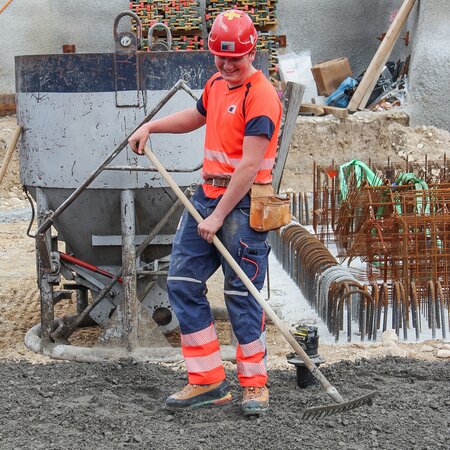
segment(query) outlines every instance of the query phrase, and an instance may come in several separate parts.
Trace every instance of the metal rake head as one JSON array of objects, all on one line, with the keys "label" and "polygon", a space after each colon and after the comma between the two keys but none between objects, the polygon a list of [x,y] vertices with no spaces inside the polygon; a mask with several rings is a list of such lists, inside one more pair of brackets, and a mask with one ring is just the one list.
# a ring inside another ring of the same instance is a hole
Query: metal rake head
[{"label": "metal rake head", "polygon": [[374,397],[379,391],[374,391],[361,397],[348,401],[341,403],[309,408],[305,410],[302,415],[302,419],[317,419],[340,413],[349,411],[364,405],[372,406]]}]

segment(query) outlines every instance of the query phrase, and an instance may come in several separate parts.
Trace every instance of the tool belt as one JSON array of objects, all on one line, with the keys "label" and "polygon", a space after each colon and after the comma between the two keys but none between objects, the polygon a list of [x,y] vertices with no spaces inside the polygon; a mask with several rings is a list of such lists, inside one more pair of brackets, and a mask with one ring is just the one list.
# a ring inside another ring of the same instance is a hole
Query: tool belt
[{"label": "tool belt", "polygon": [[271,230],[275,230],[291,222],[290,199],[289,197],[284,198],[275,194],[271,184],[254,184],[251,189],[250,194],[250,227],[256,231],[263,232]]}]

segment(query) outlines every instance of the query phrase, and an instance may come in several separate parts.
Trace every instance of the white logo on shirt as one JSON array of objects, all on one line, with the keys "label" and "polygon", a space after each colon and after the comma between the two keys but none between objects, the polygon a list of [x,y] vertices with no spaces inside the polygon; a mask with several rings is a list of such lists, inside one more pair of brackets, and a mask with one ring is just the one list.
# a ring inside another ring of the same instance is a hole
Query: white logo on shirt
[{"label": "white logo on shirt", "polygon": [[228,109],[228,112],[232,114],[234,114],[236,110],[237,107],[235,105],[231,105]]}]

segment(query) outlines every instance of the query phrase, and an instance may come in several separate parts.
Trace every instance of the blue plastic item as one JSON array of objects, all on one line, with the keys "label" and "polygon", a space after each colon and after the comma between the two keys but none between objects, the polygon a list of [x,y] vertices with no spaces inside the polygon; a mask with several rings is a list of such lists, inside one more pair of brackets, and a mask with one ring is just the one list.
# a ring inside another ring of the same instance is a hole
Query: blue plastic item
[{"label": "blue plastic item", "polygon": [[351,77],[347,77],[340,85],[326,100],[326,105],[330,106],[346,108],[350,101],[351,97],[350,92],[355,88],[358,83],[356,80]]}]

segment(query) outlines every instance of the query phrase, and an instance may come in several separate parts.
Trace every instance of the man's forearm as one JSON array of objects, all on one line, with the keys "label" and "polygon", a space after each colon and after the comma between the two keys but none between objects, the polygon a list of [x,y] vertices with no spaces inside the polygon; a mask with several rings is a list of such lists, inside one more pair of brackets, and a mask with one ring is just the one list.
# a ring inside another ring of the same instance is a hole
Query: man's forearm
[{"label": "man's forearm", "polygon": [[171,134],[186,133],[199,128],[205,124],[206,118],[198,112],[196,108],[191,108],[170,115],[160,119],[153,120],[143,125],[132,134],[128,140],[131,149],[136,153],[140,155],[144,154],[144,147],[150,133],[173,133]]},{"label": "man's forearm", "polygon": [[171,133],[175,134],[182,133],[186,133],[194,130],[204,125],[205,121],[204,117],[194,108],[189,109],[174,113],[160,119],[153,120],[144,125],[149,133]]}]

